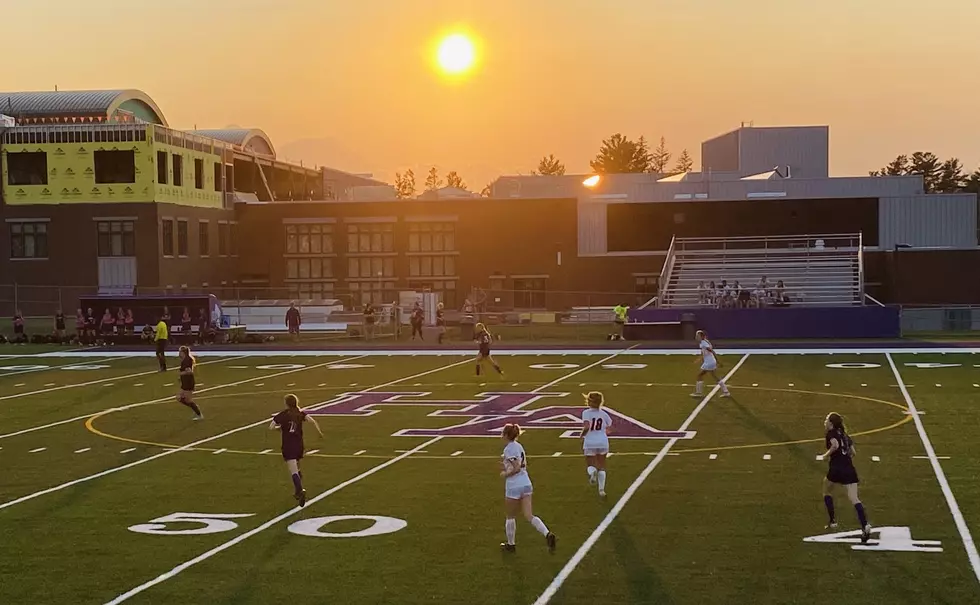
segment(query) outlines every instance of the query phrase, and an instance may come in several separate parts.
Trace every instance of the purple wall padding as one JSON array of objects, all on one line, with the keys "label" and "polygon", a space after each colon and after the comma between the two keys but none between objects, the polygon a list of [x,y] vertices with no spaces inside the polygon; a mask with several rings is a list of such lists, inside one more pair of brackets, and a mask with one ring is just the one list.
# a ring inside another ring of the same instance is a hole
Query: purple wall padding
[{"label": "purple wall padding", "polygon": [[751,309],[723,309],[705,308],[683,309],[631,309],[628,314],[630,323],[681,321],[683,315],[693,315],[696,329],[705,330],[711,339],[761,339],[838,338],[842,339],[863,338],[896,338],[901,336],[900,311],[899,307],[856,306],[852,307],[798,307]]}]

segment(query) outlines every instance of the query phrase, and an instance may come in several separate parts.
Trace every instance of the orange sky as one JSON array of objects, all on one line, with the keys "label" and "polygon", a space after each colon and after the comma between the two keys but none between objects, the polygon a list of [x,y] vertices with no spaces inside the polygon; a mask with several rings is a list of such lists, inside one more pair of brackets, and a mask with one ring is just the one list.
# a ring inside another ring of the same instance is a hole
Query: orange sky
[{"label": "orange sky", "polygon": [[[980,6],[976,0],[936,0],[927,6],[908,0],[607,0],[363,0],[359,3],[309,0],[170,0],[164,3],[135,0],[35,0],[4,6],[0,90],[139,88],[154,97],[174,127],[252,126],[265,129],[282,155],[390,179],[396,169],[458,171],[476,191],[497,174],[530,171],[541,156],[554,152],[573,171],[585,171],[602,138],[616,132],[655,140],[663,134],[675,153],[687,146],[698,162],[700,141],[752,119],[758,125],[831,124],[831,173],[862,174],[901,153],[921,149],[961,158],[971,171],[980,165],[980,39],[975,32]],[[475,33],[482,42],[480,67],[467,81],[450,85],[431,68],[432,39],[456,26]]]}]

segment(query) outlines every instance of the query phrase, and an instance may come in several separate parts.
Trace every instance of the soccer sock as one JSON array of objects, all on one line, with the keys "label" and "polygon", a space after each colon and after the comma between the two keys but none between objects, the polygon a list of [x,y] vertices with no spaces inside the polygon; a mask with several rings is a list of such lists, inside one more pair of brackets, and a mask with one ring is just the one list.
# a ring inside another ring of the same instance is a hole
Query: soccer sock
[{"label": "soccer sock", "polygon": [[505,532],[506,536],[507,544],[514,545],[516,536],[516,520],[512,518],[508,518],[505,522]]},{"label": "soccer sock", "polygon": [[198,417],[202,417],[202,413],[199,407],[196,403],[197,402],[189,402],[187,405],[191,408]]},{"label": "soccer sock", "polygon": [[599,491],[603,492],[605,491],[606,475],[606,470],[598,470],[598,487]]},{"label": "soccer sock", "polygon": [[301,477],[299,473],[293,473],[291,476],[296,492],[299,493],[303,490]]},{"label": "soccer sock", "polygon": [[828,512],[829,520],[831,524],[835,523],[835,514],[833,497],[829,495],[824,495],[824,503]]},{"label": "soccer sock", "polygon": [[865,510],[862,503],[860,502],[854,505],[856,510],[859,522],[862,529],[868,524],[866,515]]},{"label": "soccer sock", "polygon": [[719,384],[722,393],[727,394],[729,392],[726,384],[725,384],[724,380],[719,380],[718,384]]},{"label": "soccer sock", "polygon": [[494,367],[496,371],[498,374],[502,374],[502,370],[500,366],[496,364],[494,364]]},{"label": "soccer sock", "polygon": [[699,380],[696,384],[696,388],[695,393],[700,394],[704,393],[703,392],[703,388],[704,382]]},{"label": "soccer sock", "polygon": [[479,376],[481,375],[481,366],[482,365],[478,364],[476,366],[476,375]]},{"label": "soccer sock", "polygon": [[591,479],[596,472],[597,471],[596,467],[592,466],[588,466],[587,469],[587,473]]},{"label": "soccer sock", "polygon": [[546,527],[544,523],[539,517],[535,516],[530,521],[531,525],[540,533],[545,536],[547,536],[549,532],[548,528]]}]

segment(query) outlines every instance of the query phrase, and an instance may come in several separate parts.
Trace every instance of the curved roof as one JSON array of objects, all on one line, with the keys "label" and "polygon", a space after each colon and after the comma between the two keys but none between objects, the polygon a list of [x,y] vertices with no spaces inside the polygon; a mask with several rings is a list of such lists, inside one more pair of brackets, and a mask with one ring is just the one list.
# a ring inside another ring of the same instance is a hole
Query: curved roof
[{"label": "curved roof", "polygon": [[215,139],[229,143],[247,151],[260,155],[276,157],[274,147],[270,138],[260,129],[216,129],[196,130],[190,131],[194,134]]},{"label": "curved roof", "polygon": [[119,108],[136,114],[141,119],[166,126],[167,123],[159,107],[150,97],[141,91],[130,89],[126,90],[57,91],[0,93],[0,112],[20,118],[47,118],[80,117],[110,118]]}]

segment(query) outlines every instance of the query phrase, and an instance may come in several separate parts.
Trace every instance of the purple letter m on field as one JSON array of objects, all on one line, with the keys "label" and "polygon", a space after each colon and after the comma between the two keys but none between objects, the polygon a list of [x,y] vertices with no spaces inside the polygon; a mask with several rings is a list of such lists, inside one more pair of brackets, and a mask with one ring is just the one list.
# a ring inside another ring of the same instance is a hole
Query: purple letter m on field
[{"label": "purple letter m on field", "polygon": [[[524,429],[563,429],[562,437],[579,438],[584,406],[565,405],[531,406],[566,397],[569,393],[523,393],[511,392],[481,393],[473,400],[444,400],[422,399],[431,393],[362,392],[342,394],[337,400],[309,413],[320,416],[370,416],[380,412],[379,406],[407,406],[435,408],[427,417],[459,419],[460,423],[434,428],[416,428],[399,430],[393,436],[428,437],[498,437],[504,425],[518,422]],[[661,431],[608,407],[604,408],[613,419],[612,438],[623,439],[687,439],[695,436],[693,431]]]}]

